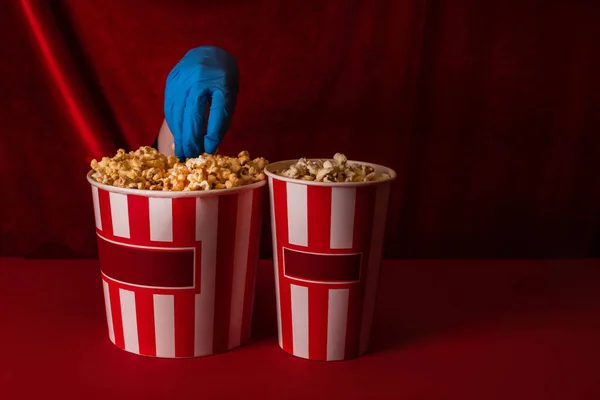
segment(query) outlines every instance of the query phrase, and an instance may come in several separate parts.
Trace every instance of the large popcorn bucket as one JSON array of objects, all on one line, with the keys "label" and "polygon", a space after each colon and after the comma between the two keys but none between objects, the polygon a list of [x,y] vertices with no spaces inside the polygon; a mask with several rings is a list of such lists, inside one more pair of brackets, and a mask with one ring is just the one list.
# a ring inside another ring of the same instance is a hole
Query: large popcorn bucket
[{"label": "large popcorn bucket", "polygon": [[92,190],[102,280],[110,340],[119,348],[135,354],[166,358],[197,357],[220,353],[239,346],[249,338],[250,332],[264,188],[266,181],[231,189],[209,191],[171,192],[126,189],[100,184],[88,175]]},{"label": "large popcorn bucket", "polygon": [[269,182],[278,322],[279,345],[285,351],[301,358],[330,361],[352,359],[364,353],[368,346],[377,288],[391,181],[396,177],[395,171],[385,167],[371,164],[378,173],[387,173],[391,178],[381,181],[354,183],[332,183],[305,181],[283,177],[273,173],[294,164],[295,160],[272,163],[265,169]]}]

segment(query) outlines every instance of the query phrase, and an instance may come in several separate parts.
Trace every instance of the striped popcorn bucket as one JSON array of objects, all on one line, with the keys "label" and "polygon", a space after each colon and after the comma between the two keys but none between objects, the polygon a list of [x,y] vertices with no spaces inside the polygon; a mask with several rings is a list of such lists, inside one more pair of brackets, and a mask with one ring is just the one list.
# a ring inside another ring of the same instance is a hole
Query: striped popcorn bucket
[{"label": "striped popcorn bucket", "polygon": [[118,348],[140,355],[167,358],[196,357],[217,354],[239,346],[247,340],[250,335],[263,196],[265,181],[233,189],[216,191],[170,192],[125,189],[97,183],[87,174],[92,190],[101,274],[106,310],[109,338]]},{"label": "striped popcorn bucket", "polygon": [[378,173],[387,172],[392,178],[381,182],[347,183],[330,183],[303,181],[280,176],[273,173],[296,162],[292,160],[270,164],[266,170],[269,182],[278,322],[279,345],[285,351],[301,358],[330,361],[352,359],[362,354],[367,350],[374,309],[391,181],[396,177],[395,172],[388,168],[371,164]]}]

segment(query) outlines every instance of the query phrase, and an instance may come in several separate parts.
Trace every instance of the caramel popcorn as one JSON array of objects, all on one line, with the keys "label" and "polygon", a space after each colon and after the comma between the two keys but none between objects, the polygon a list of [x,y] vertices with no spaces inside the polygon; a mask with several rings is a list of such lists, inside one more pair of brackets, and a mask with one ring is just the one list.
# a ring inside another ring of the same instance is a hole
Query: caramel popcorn
[{"label": "caramel popcorn", "polygon": [[152,147],[142,146],[137,150],[126,153],[123,149],[119,149],[113,158],[103,157],[101,161],[92,160],[91,167],[94,171],[91,176],[97,182],[118,187],[136,189],[171,191],[190,191],[220,189],[228,189],[246,185],[266,179],[263,171],[268,162],[263,158],[251,159],[247,151],[240,152],[237,157],[230,157],[205,153],[196,158],[187,159],[184,164],[175,156],[165,156]]},{"label": "caramel popcorn", "polygon": [[309,160],[305,158],[301,158],[294,164],[285,169],[278,172],[279,175],[291,178],[310,181],[323,182],[363,182],[389,179],[390,175],[386,173],[377,174],[372,166],[364,164],[352,163],[348,162],[347,158],[344,154],[336,153],[332,160]]}]

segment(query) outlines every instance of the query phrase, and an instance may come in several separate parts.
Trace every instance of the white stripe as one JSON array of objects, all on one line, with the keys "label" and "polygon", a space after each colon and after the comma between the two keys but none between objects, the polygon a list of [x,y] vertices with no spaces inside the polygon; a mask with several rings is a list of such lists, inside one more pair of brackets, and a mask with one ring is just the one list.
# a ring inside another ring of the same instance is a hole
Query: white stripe
[{"label": "white stripe", "polygon": [[348,249],[352,248],[353,242],[356,189],[355,187],[347,188],[332,187],[331,211],[330,246],[333,249]]},{"label": "white stripe", "polygon": [[[269,177],[270,212],[271,218],[271,228],[273,253],[274,273],[274,277],[276,297],[277,321],[279,346],[283,349],[282,334],[281,307],[280,302],[280,292],[278,252],[277,249],[276,226],[274,197],[273,178]],[[281,213],[283,210],[279,210]]]},{"label": "white stripe", "polygon": [[286,182],[287,198],[288,235],[288,240],[290,244],[294,244],[300,246],[308,246],[308,228],[307,223],[308,219],[307,214],[307,186],[305,185],[297,184]]},{"label": "white stripe", "polygon": [[149,209],[150,231],[150,239],[154,241],[169,242],[173,242],[173,228],[172,205],[172,199],[168,198],[155,198],[149,197]]},{"label": "white stripe", "polygon": [[215,296],[215,285],[217,250],[218,219],[219,205],[217,196],[211,196],[209,197],[196,199],[196,240],[202,242],[201,246],[201,283],[200,294],[196,294],[195,299],[195,325],[194,352],[195,356],[212,355],[213,351],[214,310]]},{"label": "white stripe", "polygon": [[[252,263],[254,263],[254,272],[252,286],[252,291],[250,297],[251,301],[250,310],[250,329],[251,327],[252,319],[254,315],[254,309],[256,288],[257,272],[259,258],[259,254],[260,240],[257,240],[255,245],[254,243],[256,254],[255,259],[251,260]],[[263,226],[263,222],[264,220],[262,216],[262,209],[261,214],[258,222],[258,226],[255,231],[252,231],[251,234],[257,234],[260,236]]]},{"label": "white stripe", "polygon": [[134,292],[123,289],[119,289],[121,309],[124,340],[125,350],[134,353],[139,354],[139,348],[137,324],[136,305]]},{"label": "white stripe", "polygon": [[102,224],[100,207],[99,202],[99,196],[98,189],[96,186],[92,186],[92,192],[94,211],[96,227],[100,230],[102,230]]},{"label": "white stripe", "polygon": [[241,339],[245,288],[248,260],[248,256],[253,199],[253,191],[248,190],[238,194],[237,217],[234,245],[234,257],[230,311],[229,340],[229,349],[241,345]]},{"label": "white stripe", "polygon": [[103,287],[105,303],[107,321],[109,337],[111,342],[115,343],[114,328],[112,316],[111,302],[110,299],[109,287],[107,282],[103,280]]},{"label": "white stripe", "polygon": [[113,231],[113,235],[126,238],[130,238],[129,218],[127,196],[122,194],[110,192],[109,194],[110,202],[112,223]]},{"label": "white stripe", "polygon": [[349,295],[349,289],[329,289],[328,308],[327,343],[327,360],[343,360],[345,355],[346,335],[346,331],[348,311]]},{"label": "white stripe", "polygon": [[165,295],[153,294],[155,330],[156,348],[156,357],[167,357],[171,358],[175,357],[175,332],[174,309],[174,295]]},{"label": "white stripe", "polygon": [[308,308],[308,289],[307,287],[290,284],[291,294],[291,305],[292,323],[293,345],[293,355],[304,358],[308,358]]},{"label": "white stripe", "polygon": [[367,280],[365,286],[365,293],[363,303],[362,321],[361,325],[359,355],[363,353],[367,350],[369,343],[378,282],[382,256],[382,250],[386,224],[386,219],[390,187],[390,183],[378,185],[376,195],[374,217],[371,236],[371,243],[369,253],[367,276]]}]

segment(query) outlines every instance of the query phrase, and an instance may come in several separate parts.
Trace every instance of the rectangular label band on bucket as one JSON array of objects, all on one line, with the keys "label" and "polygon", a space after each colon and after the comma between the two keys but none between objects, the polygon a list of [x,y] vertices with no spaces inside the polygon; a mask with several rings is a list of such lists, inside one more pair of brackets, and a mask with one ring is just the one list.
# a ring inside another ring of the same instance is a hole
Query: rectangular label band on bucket
[{"label": "rectangular label band on bucket", "polygon": [[283,264],[284,276],[288,278],[312,283],[335,284],[345,284],[359,281],[362,253],[348,254],[327,254],[307,252],[295,250],[283,246]]},{"label": "rectangular label band on bucket", "polygon": [[121,244],[104,238],[98,234],[98,244],[102,273],[109,278],[119,282],[134,286],[150,288],[167,289],[194,289],[196,279],[196,249],[192,247],[188,248],[162,248]]}]

